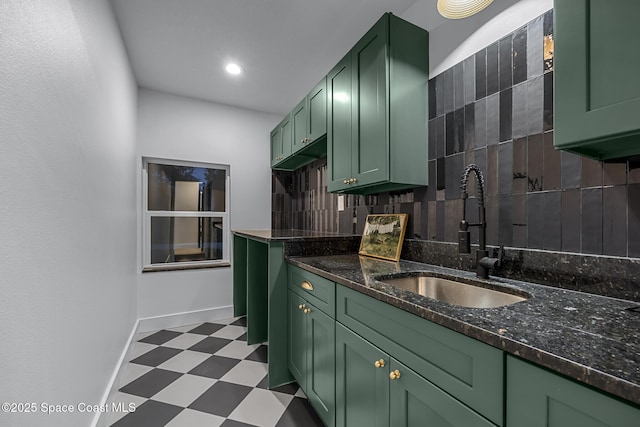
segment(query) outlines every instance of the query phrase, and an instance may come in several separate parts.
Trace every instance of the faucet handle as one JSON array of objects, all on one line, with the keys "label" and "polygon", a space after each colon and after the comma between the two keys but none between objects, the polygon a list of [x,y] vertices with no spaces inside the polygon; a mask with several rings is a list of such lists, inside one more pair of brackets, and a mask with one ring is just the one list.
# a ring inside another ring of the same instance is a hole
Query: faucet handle
[{"label": "faucet handle", "polygon": [[468,230],[468,223],[463,219],[460,223],[460,229],[458,232],[458,254],[468,254],[471,252],[470,245],[470,233]]},{"label": "faucet handle", "polygon": [[503,261],[504,255],[504,245],[500,245],[498,250],[497,263],[494,265],[497,267],[501,267]]}]

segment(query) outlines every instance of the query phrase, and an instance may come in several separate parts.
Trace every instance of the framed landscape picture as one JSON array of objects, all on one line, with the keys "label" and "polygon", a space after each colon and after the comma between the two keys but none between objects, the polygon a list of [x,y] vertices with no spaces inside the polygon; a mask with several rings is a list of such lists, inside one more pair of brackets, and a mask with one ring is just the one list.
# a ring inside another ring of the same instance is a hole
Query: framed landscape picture
[{"label": "framed landscape picture", "polygon": [[367,216],[360,247],[359,254],[395,261],[399,261],[403,241],[405,233],[408,214],[377,214]]}]

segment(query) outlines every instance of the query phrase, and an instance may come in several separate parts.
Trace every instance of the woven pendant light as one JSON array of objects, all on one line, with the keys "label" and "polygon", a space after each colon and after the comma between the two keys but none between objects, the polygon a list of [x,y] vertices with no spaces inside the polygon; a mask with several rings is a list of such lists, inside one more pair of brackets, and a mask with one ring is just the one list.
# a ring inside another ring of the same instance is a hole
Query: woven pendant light
[{"label": "woven pendant light", "polygon": [[437,0],[437,6],[438,12],[444,17],[450,19],[462,19],[473,15],[479,12],[491,4],[494,0]]}]

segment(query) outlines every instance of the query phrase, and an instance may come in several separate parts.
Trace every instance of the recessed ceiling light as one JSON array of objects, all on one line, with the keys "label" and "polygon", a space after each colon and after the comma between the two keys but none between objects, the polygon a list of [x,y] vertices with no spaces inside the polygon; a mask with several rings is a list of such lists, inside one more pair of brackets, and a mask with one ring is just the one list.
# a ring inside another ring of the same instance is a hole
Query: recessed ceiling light
[{"label": "recessed ceiling light", "polygon": [[439,12],[443,17],[451,19],[462,19],[473,15],[479,12],[491,4],[494,0],[437,0],[437,8]]},{"label": "recessed ceiling light", "polygon": [[228,63],[225,68],[227,72],[233,75],[237,75],[242,73],[243,70],[242,69],[238,64],[232,63]]}]

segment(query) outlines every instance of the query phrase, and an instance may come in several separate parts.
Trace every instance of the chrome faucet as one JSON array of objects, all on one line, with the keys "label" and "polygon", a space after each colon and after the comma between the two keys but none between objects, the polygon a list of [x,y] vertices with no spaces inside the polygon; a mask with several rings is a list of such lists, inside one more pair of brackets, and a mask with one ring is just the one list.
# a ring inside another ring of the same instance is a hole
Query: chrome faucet
[{"label": "chrome faucet", "polygon": [[[484,196],[485,187],[484,178],[481,171],[478,166],[474,164],[470,164],[464,170],[461,177],[461,186],[463,205],[462,219],[460,223],[460,229],[458,233],[458,249],[460,254],[468,254],[471,252],[470,245],[470,233],[467,227],[474,226],[479,227],[479,247],[476,256],[476,271],[477,277],[484,279],[488,278],[490,269],[500,268],[503,251],[503,246],[500,247],[498,258],[492,258],[488,256],[488,252],[486,248],[486,216]],[[468,197],[467,186],[470,172],[474,172],[476,179],[477,196],[479,213],[479,223],[471,224],[466,221],[466,201]]]}]

